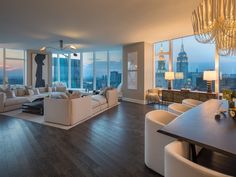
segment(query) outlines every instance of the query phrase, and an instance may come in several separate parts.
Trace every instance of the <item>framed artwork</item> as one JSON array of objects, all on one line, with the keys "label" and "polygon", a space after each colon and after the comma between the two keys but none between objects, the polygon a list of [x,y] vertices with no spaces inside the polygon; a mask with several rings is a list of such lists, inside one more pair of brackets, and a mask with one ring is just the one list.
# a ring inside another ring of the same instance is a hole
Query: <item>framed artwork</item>
[{"label": "framed artwork", "polygon": [[128,85],[128,89],[137,90],[138,84],[137,82],[138,78],[138,63],[137,52],[130,52],[132,53],[128,53],[128,76],[127,81]]},{"label": "framed artwork", "polygon": [[49,63],[49,58],[48,54],[44,54],[34,53],[32,55],[31,61],[32,59],[32,86],[36,87],[46,87],[44,86],[48,85],[49,69],[48,71]]}]

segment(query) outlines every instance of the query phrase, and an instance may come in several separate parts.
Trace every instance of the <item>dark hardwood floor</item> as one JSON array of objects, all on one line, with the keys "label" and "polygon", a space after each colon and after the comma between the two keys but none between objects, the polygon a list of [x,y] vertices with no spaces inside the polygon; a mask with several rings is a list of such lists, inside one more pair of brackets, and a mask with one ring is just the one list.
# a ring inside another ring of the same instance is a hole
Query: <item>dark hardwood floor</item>
[{"label": "dark hardwood floor", "polygon": [[[59,176],[74,177],[139,177],[157,177],[161,176],[146,168],[144,162],[144,121],[145,113],[151,110],[160,108],[157,106],[146,106],[124,102],[119,105],[67,131],[18,119],[0,115],[0,177],[55,177]],[[162,108],[167,109],[164,105]]]},{"label": "dark hardwood floor", "polygon": [[[69,130],[63,130],[15,118],[0,115],[0,177],[159,177],[161,176],[146,167],[144,163],[144,120],[146,112],[156,109],[167,109],[167,106],[157,105],[141,105],[123,102],[118,106],[113,108],[73,128]],[[234,167],[236,160],[224,156],[204,149],[198,158],[198,163],[202,165],[230,175],[236,175],[236,171]]]}]

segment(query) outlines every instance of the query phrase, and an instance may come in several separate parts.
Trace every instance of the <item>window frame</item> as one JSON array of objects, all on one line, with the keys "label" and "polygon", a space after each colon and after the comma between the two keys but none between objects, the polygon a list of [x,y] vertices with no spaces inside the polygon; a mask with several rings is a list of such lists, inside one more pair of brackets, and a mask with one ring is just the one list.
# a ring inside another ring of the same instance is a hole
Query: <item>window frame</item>
[{"label": "window frame", "polygon": [[[96,52],[106,52],[106,60],[107,64],[106,69],[107,79],[107,86],[110,87],[110,74],[111,70],[110,63],[110,51],[114,51],[118,50],[121,51],[121,66],[124,66],[122,65],[123,61],[123,52],[122,48],[118,48],[120,49],[101,50],[92,51],[88,51],[78,52],[77,55],[80,55],[80,89],[84,89],[84,84],[83,86],[84,78],[84,67],[83,69],[84,63],[84,58],[83,54],[86,53],[92,53],[93,69],[93,90],[96,90]],[[58,80],[60,83],[60,64],[59,59],[60,61],[59,55],[61,54],[57,53],[53,53],[52,55],[56,55],[57,56],[57,60],[59,64],[57,70],[58,76]],[[68,67],[68,88],[71,88],[71,68],[71,64],[69,64]],[[71,59],[70,54],[66,53],[64,54],[69,56],[67,57],[66,58],[70,61],[67,63],[71,63]],[[123,68],[121,68],[121,84],[123,80],[122,74],[123,76]],[[54,77],[54,73],[52,70],[52,78]],[[52,82],[56,82],[54,81],[52,80]]]}]

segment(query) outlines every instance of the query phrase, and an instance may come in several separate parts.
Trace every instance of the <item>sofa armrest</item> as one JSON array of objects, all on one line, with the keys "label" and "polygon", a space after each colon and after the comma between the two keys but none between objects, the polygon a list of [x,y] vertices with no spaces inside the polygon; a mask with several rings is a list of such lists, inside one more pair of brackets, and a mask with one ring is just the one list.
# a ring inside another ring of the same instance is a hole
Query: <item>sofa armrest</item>
[{"label": "sofa armrest", "polygon": [[70,100],[68,99],[60,99],[48,98],[44,98],[44,117],[45,121],[54,123],[66,125],[70,125],[70,118],[71,120],[70,111]]},{"label": "sofa armrest", "polygon": [[7,98],[6,93],[2,92],[0,92],[0,112],[3,112],[4,110],[4,105],[6,101]]},{"label": "sofa armrest", "polygon": [[113,90],[109,90],[106,92],[106,96],[108,103],[108,107],[110,107],[114,106],[118,104],[118,94],[116,89],[111,89]]},{"label": "sofa armrest", "polygon": [[91,116],[92,111],[91,104],[92,100],[91,96],[85,96],[83,97],[78,98],[74,99],[71,99],[71,125],[73,125]]}]

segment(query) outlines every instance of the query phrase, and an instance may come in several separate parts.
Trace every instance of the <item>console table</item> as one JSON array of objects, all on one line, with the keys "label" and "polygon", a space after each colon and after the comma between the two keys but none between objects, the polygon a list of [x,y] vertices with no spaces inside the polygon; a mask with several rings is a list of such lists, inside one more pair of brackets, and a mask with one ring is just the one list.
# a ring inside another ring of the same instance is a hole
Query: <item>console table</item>
[{"label": "console table", "polygon": [[198,91],[182,90],[171,90],[163,89],[162,92],[162,101],[170,102],[181,103],[182,103],[182,100],[190,98],[193,99],[205,102],[206,101],[210,99],[215,99],[217,98],[217,94],[215,93],[210,93]]}]

